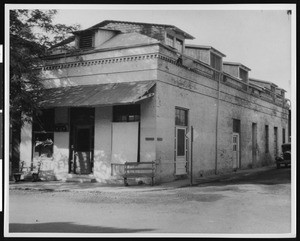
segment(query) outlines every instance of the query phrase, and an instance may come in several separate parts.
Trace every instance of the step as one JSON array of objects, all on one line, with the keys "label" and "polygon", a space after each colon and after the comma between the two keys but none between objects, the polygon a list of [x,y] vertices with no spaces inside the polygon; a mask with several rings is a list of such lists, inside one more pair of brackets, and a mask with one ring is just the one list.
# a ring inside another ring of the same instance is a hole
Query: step
[{"label": "step", "polygon": [[66,182],[70,182],[85,183],[96,182],[96,180],[94,176],[90,175],[84,175],[72,174],[68,174],[67,179],[66,177]]}]

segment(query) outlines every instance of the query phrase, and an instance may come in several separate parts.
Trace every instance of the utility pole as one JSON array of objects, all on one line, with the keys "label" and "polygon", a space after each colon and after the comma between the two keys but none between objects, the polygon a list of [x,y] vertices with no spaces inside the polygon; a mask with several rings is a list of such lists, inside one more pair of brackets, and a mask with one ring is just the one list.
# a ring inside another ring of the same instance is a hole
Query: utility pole
[{"label": "utility pole", "polygon": [[194,140],[193,135],[194,130],[192,125],[191,128],[191,161],[190,166],[191,164],[190,183],[191,187],[193,184],[193,138]]}]

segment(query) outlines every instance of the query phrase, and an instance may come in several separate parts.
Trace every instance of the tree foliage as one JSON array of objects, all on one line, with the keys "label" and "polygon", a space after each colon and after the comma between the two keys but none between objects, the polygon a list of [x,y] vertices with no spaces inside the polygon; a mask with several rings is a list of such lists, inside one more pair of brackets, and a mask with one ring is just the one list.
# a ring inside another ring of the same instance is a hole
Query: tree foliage
[{"label": "tree foliage", "polygon": [[33,113],[37,108],[37,100],[43,87],[41,83],[39,69],[43,64],[43,58],[47,55],[48,51],[47,50],[69,37],[72,31],[78,30],[79,26],[77,25],[69,26],[62,24],[54,24],[53,20],[58,11],[54,10],[40,10],[36,9],[32,10],[24,9],[10,10],[10,108],[11,124],[19,127],[23,125],[25,121],[30,121]]}]

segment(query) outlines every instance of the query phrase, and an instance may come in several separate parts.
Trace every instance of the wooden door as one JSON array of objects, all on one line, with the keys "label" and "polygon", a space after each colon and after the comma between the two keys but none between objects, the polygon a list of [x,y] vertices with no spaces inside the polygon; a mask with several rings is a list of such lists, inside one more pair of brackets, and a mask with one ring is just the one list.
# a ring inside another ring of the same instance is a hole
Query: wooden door
[{"label": "wooden door", "polygon": [[186,127],[182,127],[176,126],[175,131],[175,175],[183,175],[187,174],[187,140],[186,135],[187,129]]}]

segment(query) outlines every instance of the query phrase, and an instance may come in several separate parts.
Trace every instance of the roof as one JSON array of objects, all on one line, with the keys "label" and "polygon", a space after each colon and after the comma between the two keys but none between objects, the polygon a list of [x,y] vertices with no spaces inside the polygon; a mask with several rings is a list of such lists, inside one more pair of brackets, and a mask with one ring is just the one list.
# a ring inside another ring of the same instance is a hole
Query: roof
[{"label": "roof", "polygon": [[112,29],[97,27],[93,27],[83,30],[73,31],[72,33],[76,34],[80,34],[84,32],[92,31],[101,30],[116,32],[122,32],[119,30]]},{"label": "roof", "polygon": [[58,107],[86,107],[91,106],[95,107],[100,106],[128,104],[137,102],[147,97],[145,94],[155,85],[155,81],[137,81],[135,82],[130,82],[112,83],[93,85],[85,85],[64,87],[48,89],[44,89],[41,99],[39,101],[39,106],[43,108]]},{"label": "roof", "polygon": [[272,82],[269,81],[261,80],[253,78],[249,78],[249,81],[252,81],[261,83],[273,85],[273,86],[278,87],[277,85]]},{"label": "roof", "polygon": [[216,52],[221,55],[221,56],[226,57],[226,55],[216,49],[211,46],[197,45],[189,44],[185,44],[186,49],[187,48],[192,48],[203,49],[207,49],[211,50],[210,49]]},{"label": "roof", "polygon": [[127,47],[142,44],[148,44],[159,43],[159,41],[155,39],[149,37],[145,35],[137,33],[133,32],[135,33],[125,33],[119,34],[113,37],[98,47],[98,49],[107,48],[123,47]]},{"label": "roof", "polygon": [[173,25],[161,24],[152,23],[136,22],[123,21],[111,20],[106,20],[97,24],[92,26],[92,27],[85,29],[87,30],[82,30],[84,31],[106,26],[107,25],[111,23],[131,24],[134,25],[154,26],[171,29],[176,32],[178,32],[184,35],[186,39],[194,39],[194,37],[186,32]]},{"label": "roof", "polygon": [[251,69],[240,63],[236,62],[223,62],[223,65],[230,65],[239,66],[249,71],[251,71]]}]

